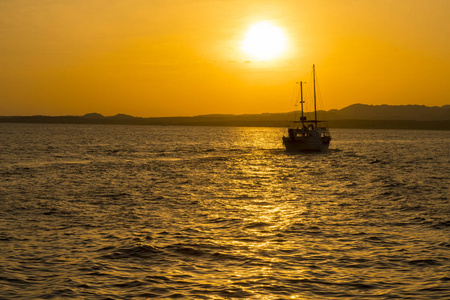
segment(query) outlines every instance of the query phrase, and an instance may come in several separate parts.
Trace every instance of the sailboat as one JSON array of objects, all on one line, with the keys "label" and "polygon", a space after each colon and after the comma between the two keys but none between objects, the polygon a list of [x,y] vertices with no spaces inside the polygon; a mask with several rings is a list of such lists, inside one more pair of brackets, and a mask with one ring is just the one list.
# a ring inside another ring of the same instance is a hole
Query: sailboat
[{"label": "sailboat", "polygon": [[303,82],[300,82],[300,92],[301,116],[299,120],[293,121],[293,126],[288,127],[288,136],[283,136],[282,140],[287,151],[293,151],[297,152],[304,151],[313,151],[320,152],[328,150],[331,141],[331,137],[327,126],[319,126],[319,124],[325,123],[325,121],[317,119],[316,92],[316,82],[315,67],[313,64],[313,79],[314,101],[314,120],[308,120],[304,114],[303,105],[304,104],[303,97]]}]

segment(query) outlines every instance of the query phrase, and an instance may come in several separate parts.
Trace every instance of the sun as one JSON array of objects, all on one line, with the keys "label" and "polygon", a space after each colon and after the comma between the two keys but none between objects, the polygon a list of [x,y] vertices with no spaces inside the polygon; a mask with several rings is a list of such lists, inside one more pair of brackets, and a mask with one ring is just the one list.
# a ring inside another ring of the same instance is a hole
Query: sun
[{"label": "sun", "polygon": [[242,41],[242,49],[254,59],[259,60],[269,60],[279,56],[286,51],[287,40],[284,31],[279,27],[268,21],[260,21],[262,22],[255,23],[251,25]]}]

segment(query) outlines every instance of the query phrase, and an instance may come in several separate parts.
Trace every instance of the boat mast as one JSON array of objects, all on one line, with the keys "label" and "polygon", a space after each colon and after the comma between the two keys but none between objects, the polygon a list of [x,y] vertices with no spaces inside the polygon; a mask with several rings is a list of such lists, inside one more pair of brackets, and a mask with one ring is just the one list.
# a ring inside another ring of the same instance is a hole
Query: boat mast
[{"label": "boat mast", "polygon": [[304,82],[300,81],[300,95],[301,111],[301,117],[302,129],[304,126],[304,119],[305,121],[304,114],[303,103],[304,103],[303,99],[302,84]]},{"label": "boat mast", "polygon": [[315,120],[315,124],[317,128],[317,117],[316,100],[316,89],[315,78],[316,80],[315,75],[315,66],[313,63],[313,81],[314,97],[314,106]]}]

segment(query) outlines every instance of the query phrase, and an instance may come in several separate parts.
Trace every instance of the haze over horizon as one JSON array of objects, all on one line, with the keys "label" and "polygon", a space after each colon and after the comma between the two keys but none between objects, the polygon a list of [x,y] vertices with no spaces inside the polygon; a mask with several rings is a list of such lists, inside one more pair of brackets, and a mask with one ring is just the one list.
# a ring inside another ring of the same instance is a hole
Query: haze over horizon
[{"label": "haze over horizon", "polygon": [[109,115],[124,114],[140,117],[186,116],[210,114],[242,114],[275,113],[289,111],[295,82],[301,80],[309,81],[312,64],[316,65],[321,96],[325,110],[340,109],[355,103],[370,104],[442,106],[450,103],[450,37],[450,1],[443,0],[379,1],[246,1],[180,0],[158,1],[85,1],[51,0],[44,2],[19,0],[0,2],[0,115],[82,115],[93,112]]}]

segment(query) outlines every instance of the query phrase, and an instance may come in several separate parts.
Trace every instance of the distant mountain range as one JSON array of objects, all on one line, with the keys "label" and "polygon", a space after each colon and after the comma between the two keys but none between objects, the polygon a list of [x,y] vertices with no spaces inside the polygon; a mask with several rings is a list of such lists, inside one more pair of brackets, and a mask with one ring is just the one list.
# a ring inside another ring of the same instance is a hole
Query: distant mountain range
[{"label": "distant mountain range", "polygon": [[327,112],[327,117],[331,120],[353,119],[362,120],[404,120],[427,121],[437,121],[450,120],[450,105],[445,105],[441,107],[434,106],[432,107],[420,105],[401,105],[397,106],[387,105],[374,105],[354,104],[339,110],[331,110]]},{"label": "distant mountain range", "polygon": [[[445,105],[441,107],[433,107],[418,105],[403,105],[399,106],[354,104],[339,110],[322,111],[318,112],[319,117],[328,120],[330,128],[381,128],[450,130],[450,105]],[[203,126],[243,126],[266,127],[284,127],[299,112],[290,112],[286,113],[272,113],[239,115],[223,114],[202,115],[190,117],[165,117],[149,118],[135,117],[123,114],[118,114],[114,116],[104,116],[98,113],[89,113],[83,116],[0,116],[0,123],[53,123],[76,124],[118,124],[141,125],[180,125]],[[305,113],[308,119],[314,119],[313,113]]]}]

